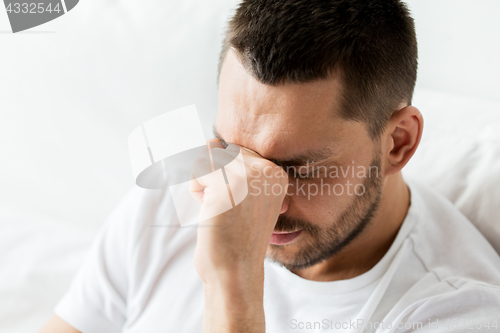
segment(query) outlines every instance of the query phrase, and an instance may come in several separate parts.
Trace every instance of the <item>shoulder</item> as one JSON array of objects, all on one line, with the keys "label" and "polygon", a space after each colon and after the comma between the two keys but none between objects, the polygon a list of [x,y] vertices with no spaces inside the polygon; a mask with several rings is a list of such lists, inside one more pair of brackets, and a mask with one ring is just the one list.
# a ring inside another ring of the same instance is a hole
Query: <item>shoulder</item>
[{"label": "shoulder", "polygon": [[500,287],[486,284],[469,282],[465,284],[458,289],[430,297],[408,307],[406,312],[398,320],[399,326],[406,328],[402,331],[422,332],[443,331],[452,332],[464,330],[472,330],[476,332],[490,331],[493,327],[493,331],[497,330],[499,326],[500,316]]},{"label": "shoulder", "polygon": [[159,242],[167,244],[175,242],[184,242],[192,239],[196,234],[196,228],[181,228],[169,189],[157,190],[142,189],[134,186],[113,210],[108,217],[101,233],[106,235],[107,241],[115,244],[126,243],[127,251],[129,256],[133,257],[135,252],[148,253],[144,249],[154,247]]},{"label": "shoulder", "polygon": [[461,289],[461,281],[473,281],[494,286],[500,286],[500,257],[486,239],[464,215],[447,199],[429,187],[409,182],[412,195],[412,204],[417,211],[418,218],[415,226],[409,235],[413,254],[427,272],[435,274],[438,281],[446,281]]}]

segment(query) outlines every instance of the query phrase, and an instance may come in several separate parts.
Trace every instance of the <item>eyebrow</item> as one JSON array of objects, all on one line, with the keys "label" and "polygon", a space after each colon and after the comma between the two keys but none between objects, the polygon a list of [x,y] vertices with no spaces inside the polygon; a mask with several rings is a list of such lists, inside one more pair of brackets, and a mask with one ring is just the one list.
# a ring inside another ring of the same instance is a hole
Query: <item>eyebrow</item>
[{"label": "eyebrow", "polygon": [[[331,148],[325,148],[317,150],[310,150],[304,153],[285,159],[268,159],[277,165],[285,169],[288,167],[296,167],[305,166],[312,163],[316,164],[325,160],[331,157],[334,153]],[[214,125],[213,128],[213,133],[216,138],[227,148],[228,143],[224,140]]]}]

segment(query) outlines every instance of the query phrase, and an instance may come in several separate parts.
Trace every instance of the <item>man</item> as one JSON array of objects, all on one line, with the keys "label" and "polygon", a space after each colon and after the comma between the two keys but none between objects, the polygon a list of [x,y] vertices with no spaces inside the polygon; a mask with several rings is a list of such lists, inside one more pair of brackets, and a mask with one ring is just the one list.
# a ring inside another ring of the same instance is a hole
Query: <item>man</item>
[{"label": "man", "polygon": [[[471,329],[475,331],[497,331],[500,308],[500,258],[484,238],[451,203],[427,187],[403,180],[401,171],[417,149],[423,130],[422,114],[411,104],[417,69],[417,48],[413,22],[405,6],[398,0],[243,0],[230,23],[220,57],[219,108],[215,126],[214,155],[224,159],[242,148],[247,175],[238,180],[249,185],[249,195],[235,207],[200,224],[199,228],[154,227],[175,225],[176,217],[168,191],[135,191],[113,213],[68,292],[55,309],[56,315],[41,332],[325,332],[329,331],[370,332],[450,332]],[[200,180],[192,190],[206,209],[218,209],[220,194],[212,183]]]}]

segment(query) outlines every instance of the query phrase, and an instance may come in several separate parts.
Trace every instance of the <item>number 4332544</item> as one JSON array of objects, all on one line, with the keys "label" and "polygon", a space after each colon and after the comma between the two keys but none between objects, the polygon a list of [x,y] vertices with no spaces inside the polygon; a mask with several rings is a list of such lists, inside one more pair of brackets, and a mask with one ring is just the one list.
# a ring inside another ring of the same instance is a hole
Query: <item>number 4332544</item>
[{"label": "number 4332544", "polygon": [[42,3],[9,3],[6,9],[8,13],[23,13],[40,14],[46,12],[50,13],[55,12],[60,13],[62,10],[58,2],[53,8],[51,3],[46,4]]}]

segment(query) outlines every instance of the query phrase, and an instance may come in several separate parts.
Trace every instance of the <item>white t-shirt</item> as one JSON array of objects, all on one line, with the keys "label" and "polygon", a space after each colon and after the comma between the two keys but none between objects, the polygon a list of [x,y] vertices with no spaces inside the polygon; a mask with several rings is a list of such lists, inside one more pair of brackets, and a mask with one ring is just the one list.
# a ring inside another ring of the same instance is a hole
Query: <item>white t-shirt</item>
[{"label": "white t-shirt", "polygon": [[[267,333],[297,332],[500,332],[500,257],[478,231],[448,200],[429,188],[410,182],[411,206],[394,242],[381,261],[369,271],[352,279],[328,282],[311,281],[301,278],[275,263],[265,262],[264,304]],[[203,307],[203,286],[194,268],[193,259],[196,241],[196,228],[192,226],[180,228],[167,191],[135,189],[112,213],[67,293],[56,307],[55,312],[72,326],[85,333],[139,332],[143,333],[168,332],[197,333],[202,331]]]}]

